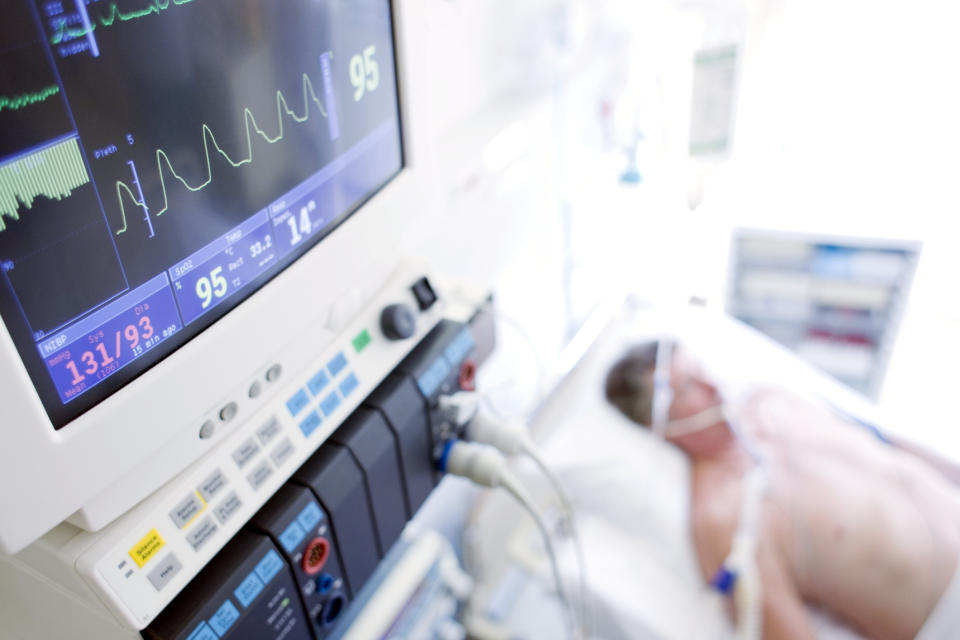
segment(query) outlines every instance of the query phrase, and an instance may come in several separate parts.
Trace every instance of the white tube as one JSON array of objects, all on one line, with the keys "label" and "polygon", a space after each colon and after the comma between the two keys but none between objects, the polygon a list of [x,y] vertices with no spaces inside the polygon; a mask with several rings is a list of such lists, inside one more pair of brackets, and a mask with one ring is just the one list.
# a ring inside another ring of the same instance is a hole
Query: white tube
[{"label": "white tube", "polygon": [[672,349],[669,342],[665,339],[661,339],[658,344],[653,380],[654,385],[651,412],[651,423],[654,433],[661,437],[665,435],[669,417],[669,411],[673,398],[673,393],[670,384],[670,377],[672,358]]},{"label": "white tube", "polygon": [[688,417],[674,420],[667,422],[663,431],[664,435],[673,436],[678,436],[692,434],[710,427],[722,421],[726,421],[726,413],[723,405],[718,405],[710,407]]},{"label": "white tube", "polygon": [[736,572],[737,577],[734,589],[734,600],[738,611],[737,634],[743,640],[759,640],[762,636],[762,583],[756,559],[757,538],[762,502],[767,486],[766,471],[760,466],[756,466],[745,476],[741,503],[739,520],[732,543],[731,552],[723,564],[729,569]]}]

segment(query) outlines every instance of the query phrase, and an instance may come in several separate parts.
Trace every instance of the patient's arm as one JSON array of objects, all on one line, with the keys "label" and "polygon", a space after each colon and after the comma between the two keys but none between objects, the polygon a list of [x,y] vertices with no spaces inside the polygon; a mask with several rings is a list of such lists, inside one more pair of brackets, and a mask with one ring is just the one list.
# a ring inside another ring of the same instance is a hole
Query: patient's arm
[{"label": "patient's arm", "polygon": [[861,419],[855,414],[842,409],[838,405],[830,404],[830,409],[841,420],[860,429],[865,429],[876,436],[879,440],[910,454],[930,466],[952,484],[960,486],[960,464],[941,455],[927,447],[881,430],[869,422]]},{"label": "patient's arm", "polygon": [[770,544],[761,542],[757,554],[758,567],[761,577],[761,584],[763,603],[763,638],[772,640],[785,639],[811,639],[815,637],[807,609],[787,568],[782,557],[775,553]]},{"label": "patient's arm", "polygon": [[925,462],[951,483],[955,485],[960,485],[960,465],[946,458],[927,448],[900,438],[887,435],[886,438],[892,445],[904,451]]},{"label": "patient's arm", "polygon": [[[691,516],[692,532],[702,575],[706,581],[711,580],[729,554],[738,519],[740,480],[717,482],[718,478],[708,473],[694,479],[695,486]],[[777,552],[777,541],[770,539],[775,529],[768,525],[762,527],[763,532],[758,543],[757,567],[760,574],[763,604],[763,638],[772,640],[787,639],[811,639],[815,637],[807,611],[782,555]]]}]

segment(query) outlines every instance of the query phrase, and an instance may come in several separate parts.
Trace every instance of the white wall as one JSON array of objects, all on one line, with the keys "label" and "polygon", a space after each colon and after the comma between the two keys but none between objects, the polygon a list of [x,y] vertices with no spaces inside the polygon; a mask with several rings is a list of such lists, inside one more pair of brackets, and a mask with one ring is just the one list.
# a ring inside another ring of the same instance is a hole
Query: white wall
[{"label": "white wall", "polygon": [[[953,362],[960,356],[960,305],[952,280],[960,271],[960,252],[954,249],[959,208],[953,184],[960,172],[960,84],[955,81],[960,42],[954,35],[960,9],[951,1],[714,0],[710,2],[644,0],[493,2],[477,0],[431,0],[428,49],[438,83],[432,96],[445,216],[424,253],[453,274],[495,283],[505,307],[530,328],[543,354],[554,355],[567,339],[571,321],[581,319],[603,290],[627,286],[654,302],[683,303],[693,295],[721,305],[729,228],[739,224],[861,235],[923,239],[925,248],[882,399],[884,405],[924,439],[946,443],[944,423],[960,424],[948,413]],[[697,10],[740,9],[749,9],[747,50],[732,161],[711,176],[705,204],[693,213],[685,210],[689,166],[684,166],[691,51],[709,38],[709,25],[697,20]],[[627,161],[624,147],[634,128],[644,131],[640,157],[644,182],[636,188],[617,181]],[[598,112],[604,102],[612,108],[606,117]]]},{"label": "white wall", "polygon": [[[735,162],[716,175],[702,216],[713,216],[708,225],[743,224],[850,234],[921,239],[926,244],[880,403],[899,421],[903,430],[960,458],[960,421],[953,412],[955,367],[960,355],[960,299],[955,282],[960,273],[960,206],[955,185],[960,172],[960,87],[958,81],[960,4],[943,0],[909,2],[780,0],[754,3],[757,15],[743,87]],[[702,287],[716,295],[723,283],[704,277]]]}]

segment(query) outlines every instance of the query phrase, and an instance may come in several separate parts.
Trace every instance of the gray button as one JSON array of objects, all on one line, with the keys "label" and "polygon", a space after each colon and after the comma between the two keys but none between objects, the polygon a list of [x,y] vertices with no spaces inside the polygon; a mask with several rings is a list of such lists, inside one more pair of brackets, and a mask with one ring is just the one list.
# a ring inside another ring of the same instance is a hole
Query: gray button
[{"label": "gray button", "polygon": [[225,422],[229,421],[235,417],[238,411],[238,406],[236,402],[230,402],[222,408],[219,414],[220,419]]},{"label": "gray button", "polygon": [[161,563],[148,573],[147,577],[157,591],[162,590],[177,573],[182,569],[182,565],[173,553],[169,553]]},{"label": "gray button", "polygon": [[197,493],[193,493],[178,504],[169,513],[170,518],[178,528],[183,528],[198,514],[204,509],[204,505],[196,494]]},{"label": "gray button", "polygon": [[252,399],[257,398],[261,393],[262,387],[259,381],[255,381],[250,385],[248,392],[248,396]]},{"label": "gray button", "polygon": [[252,438],[249,438],[236,449],[232,455],[233,458],[239,468],[243,468],[259,451],[259,447]]},{"label": "gray button", "polygon": [[187,535],[187,540],[196,551],[212,537],[218,528],[211,517],[207,516],[199,522],[191,529]]},{"label": "gray button", "polygon": [[272,417],[266,424],[257,429],[257,434],[262,444],[266,444],[278,434],[281,429],[281,425],[276,417]]},{"label": "gray button", "polygon": [[268,461],[263,461],[256,469],[247,476],[248,481],[253,489],[257,489],[269,478],[272,473],[272,469]]},{"label": "gray button", "polygon": [[227,480],[219,468],[217,469],[202,482],[198,488],[201,495],[205,501],[210,502],[215,495],[227,485]]},{"label": "gray button", "polygon": [[207,439],[213,436],[215,431],[216,427],[215,423],[211,420],[207,420],[201,427],[199,433],[199,437],[202,439]]},{"label": "gray button", "polygon": [[276,465],[279,466],[283,464],[296,450],[289,439],[284,439],[284,441],[271,452],[271,457]]},{"label": "gray button", "polygon": [[224,499],[222,503],[215,508],[214,512],[217,518],[221,523],[225,522],[241,508],[243,504],[234,491]]},{"label": "gray button", "polygon": [[266,380],[271,383],[277,380],[280,376],[282,372],[282,368],[280,364],[275,364],[269,368],[266,372],[265,377]]}]

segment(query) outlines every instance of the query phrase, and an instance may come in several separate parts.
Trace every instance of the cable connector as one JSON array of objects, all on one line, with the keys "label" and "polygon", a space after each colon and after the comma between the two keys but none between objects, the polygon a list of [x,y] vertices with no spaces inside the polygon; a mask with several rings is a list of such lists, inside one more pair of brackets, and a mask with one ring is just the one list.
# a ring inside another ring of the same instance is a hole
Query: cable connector
[{"label": "cable connector", "polygon": [[453,440],[447,443],[439,460],[438,465],[442,472],[465,477],[485,487],[496,488],[503,486],[505,478],[509,475],[509,471],[506,459],[496,450],[489,446],[476,443]]},{"label": "cable connector", "polygon": [[457,427],[461,427],[470,421],[478,414],[481,397],[478,393],[467,391],[459,391],[449,395],[441,395],[438,399],[438,406],[444,418],[452,423]]},{"label": "cable connector", "polygon": [[466,425],[465,438],[471,441],[491,445],[508,456],[516,455],[533,449],[533,444],[522,422],[497,420],[479,411],[480,394],[462,391],[451,395],[441,396],[438,401],[440,409],[445,417],[459,427]]},{"label": "cable connector", "polygon": [[500,421],[492,419],[484,413],[480,413],[471,420],[466,429],[466,436],[473,441],[491,445],[505,454],[510,456],[534,450],[533,443],[529,436],[525,425],[517,421]]}]

